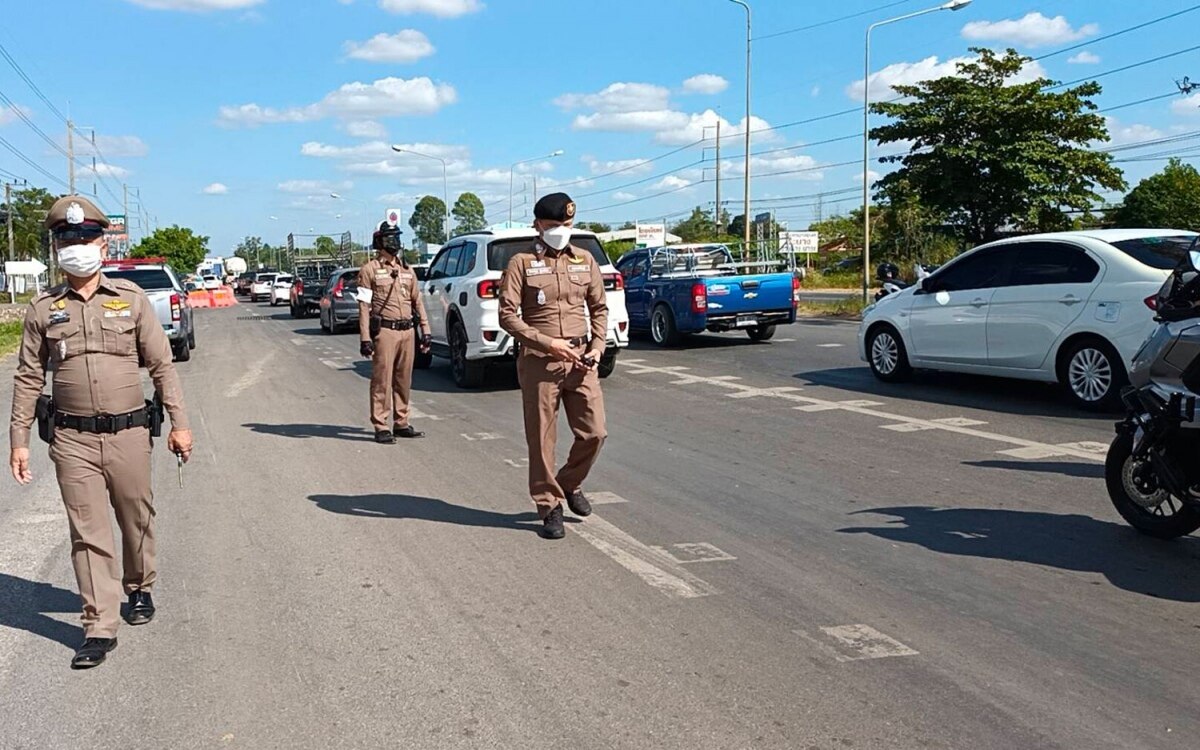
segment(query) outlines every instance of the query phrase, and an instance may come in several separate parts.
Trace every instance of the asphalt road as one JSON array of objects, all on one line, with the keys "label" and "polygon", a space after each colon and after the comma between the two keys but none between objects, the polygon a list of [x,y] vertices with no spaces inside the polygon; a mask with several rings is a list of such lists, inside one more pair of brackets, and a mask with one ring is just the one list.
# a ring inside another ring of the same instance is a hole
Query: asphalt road
[{"label": "asphalt road", "polygon": [[[478,393],[456,390],[442,361],[416,377],[415,400],[428,439],[377,447],[368,434],[366,375],[354,335],[323,336],[314,320],[294,321],[278,308],[245,305],[198,312],[199,349],[181,369],[199,446],[180,492],[171,456],[156,450],[160,558],[159,617],[145,628],[122,628],[120,646],[102,668],[81,674],[66,667],[80,634],[64,517],[45,450],[36,448],[32,488],[0,482],[0,743],[3,748],[772,748],[830,749],[1196,748],[1200,742],[1200,538],[1154,543],[1125,528],[1107,502],[1100,467],[1113,418],[1079,415],[1048,386],[929,374],[898,388],[876,383],[856,358],[853,325],[812,321],[781,330],[773,342],[758,345],[736,335],[699,337],[673,352],[637,342],[605,384],[611,438],[587,488],[601,504],[561,542],[542,541],[525,489],[519,399],[511,372]],[[7,399],[14,362],[0,362],[0,399]]]}]

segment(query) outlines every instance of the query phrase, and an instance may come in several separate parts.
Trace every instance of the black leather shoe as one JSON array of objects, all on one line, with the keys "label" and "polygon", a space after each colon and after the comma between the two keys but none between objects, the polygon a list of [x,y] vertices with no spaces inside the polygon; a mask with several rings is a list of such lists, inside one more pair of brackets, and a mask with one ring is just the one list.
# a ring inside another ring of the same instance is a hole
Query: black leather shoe
[{"label": "black leather shoe", "polygon": [[117,647],[118,643],[116,638],[107,639],[103,638],[86,638],[83,644],[77,651],[71,662],[72,669],[88,669],[98,666],[104,662],[108,653]]},{"label": "black leather shoe", "polygon": [[394,427],[393,431],[393,435],[398,438],[407,438],[405,439],[421,438],[425,436],[425,432],[416,430],[411,426],[399,427]]},{"label": "black leather shoe", "polygon": [[149,623],[154,617],[156,610],[150,592],[141,590],[137,590],[129,594],[129,601],[125,620],[128,624],[134,626]]},{"label": "black leather shoe", "polygon": [[395,444],[395,439],[390,431],[383,430],[385,431],[376,431],[374,441],[381,444]]},{"label": "black leather shoe", "polygon": [[558,505],[548,514],[544,520],[544,525],[541,531],[541,536],[547,539],[562,539],[565,535],[562,506]]},{"label": "black leather shoe", "polygon": [[573,514],[582,517],[586,517],[592,514],[592,506],[580,488],[569,494],[567,498],[568,505]]}]

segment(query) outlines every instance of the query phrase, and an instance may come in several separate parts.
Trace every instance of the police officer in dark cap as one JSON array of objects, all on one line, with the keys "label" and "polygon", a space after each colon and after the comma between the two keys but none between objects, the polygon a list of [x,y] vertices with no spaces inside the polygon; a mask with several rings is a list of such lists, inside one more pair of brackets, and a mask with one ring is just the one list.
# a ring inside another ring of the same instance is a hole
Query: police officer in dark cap
[{"label": "police officer in dark cap", "polygon": [[[542,197],[536,204],[534,228],[539,231],[531,252],[517,254],[508,265],[500,285],[500,326],[522,344],[518,364],[529,458],[529,490],[544,524],[542,535],[550,540],[564,537],[563,502],[578,516],[589,516],[592,511],[582,486],[606,438],[605,414],[597,367],[606,346],[608,312],[602,275],[596,260],[588,251],[570,245],[577,206],[566,193],[555,193]],[[575,439],[566,463],[555,472],[555,448],[560,402]]]},{"label": "police officer in dark cap", "polygon": [[[429,353],[432,339],[428,320],[419,291],[416,274],[404,259],[399,227],[385,220],[373,235],[372,244],[378,255],[361,267],[358,278],[359,321],[361,355],[372,358],[372,375],[370,383],[370,411],[376,442],[391,445],[397,438],[421,438],[424,434],[410,425],[411,385],[415,351],[418,344],[423,353]],[[415,346],[414,339],[416,329],[420,329],[420,339]]]}]

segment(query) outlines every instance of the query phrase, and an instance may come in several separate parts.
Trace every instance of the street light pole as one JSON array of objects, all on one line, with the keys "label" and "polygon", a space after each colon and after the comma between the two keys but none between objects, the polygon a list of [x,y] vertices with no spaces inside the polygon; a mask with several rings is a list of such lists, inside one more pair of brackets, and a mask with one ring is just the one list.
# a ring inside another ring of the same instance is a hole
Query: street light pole
[{"label": "street light pole", "polygon": [[560,149],[545,156],[522,160],[514,163],[510,167],[509,203],[508,222],[511,224],[513,216],[513,186],[515,170],[516,166],[546,158],[552,158],[563,155],[564,151]]},{"label": "street light pole", "polygon": [[443,158],[403,148],[397,145],[393,145],[391,149],[397,153],[405,153],[420,156],[438,161],[442,163],[443,179],[444,223],[445,221],[444,233],[448,241],[451,233],[450,222],[450,206],[448,199],[447,161]]},{"label": "street light pole", "polygon": [[866,32],[864,57],[863,130],[863,217],[864,225],[862,301],[865,306],[869,301],[871,280],[870,259],[870,181],[869,175],[870,151],[869,116],[870,98],[870,44],[872,31],[878,27],[891,24],[944,10],[956,11],[969,6],[972,0],[951,0],[940,5],[882,21],[869,25]]},{"label": "street light pole", "polygon": [[744,196],[744,228],[743,261],[748,260],[750,241],[750,226],[751,154],[751,60],[752,24],[751,8],[745,0],[729,0],[745,8],[746,15],[746,79],[745,86],[746,102],[744,128],[745,132]]}]

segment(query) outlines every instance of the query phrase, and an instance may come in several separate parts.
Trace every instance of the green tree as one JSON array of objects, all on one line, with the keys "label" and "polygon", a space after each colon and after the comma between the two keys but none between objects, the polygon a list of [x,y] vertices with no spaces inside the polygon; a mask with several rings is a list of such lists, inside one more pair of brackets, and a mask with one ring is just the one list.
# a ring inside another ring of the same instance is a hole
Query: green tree
[{"label": "green tree", "polygon": [[1046,90],[1056,83],[1043,78],[1026,84],[1013,82],[1029,59],[1010,49],[1001,56],[987,49],[973,48],[977,60],[958,64],[958,75],[893,88],[904,100],[873,105],[871,111],[890,117],[893,121],[870,132],[880,144],[908,142],[914,145],[907,154],[882,158],[883,162],[899,162],[902,166],[875,184],[883,191],[904,181],[925,207],[947,218],[972,243],[992,240],[1005,225],[1034,228],[1060,225],[1068,209],[1085,209],[1100,200],[1095,189],[1120,190],[1126,185],[1110,154],[1091,150],[1091,144],[1109,140],[1106,124],[1092,100],[1102,89],[1095,81],[1056,91]]},{"label": "green tree", "polygon": [[409,225],[414,231],[418,239],[428,244],[441,244],[446,241],[445,226],[445,203],[441,199],[427,195],[419,200],[410,216]]},{"label": "green tree", "polygon": [[484,205],[479,197],[471,192],[465,192],[458,197],[452,209],[452,215],[456,222],[454,234],[463,234],[484,229],[487,225]]},{"label": "green tree", "polygon": [[1144,179],[1127,194],[1122,205],[1110,213],[1114,226],[1124,228],[1140,228],[1157,227],[1192,230],[1200,229],[1200,171],[1178,159],[1171,159],[1167,166],[1160,172]]},{"label": "green tree", "polygon": [[636,229],[636,222],[627,221],[618,228],[621,230],[629,230]]},{"label": "green tree", "polygon": [[[17,260],[36,258],[45,260],[48,246],[48,234],[43,225],[46,214],[57,198],[42,188],[26,188],[12,191],[12,202],[14,250]],[[0,240],[3,244],[3,256],[7,258],[7,240],[4,227],[0,225]],[[5,204],[0,216],[6,217],[10,207]]]},{"label": "green tree", "polygon": [[195,234],[192,229],[174,226],[159,229],[145,238],[131,249],[130,255],[134,258],[161,257],[166,258],[168,262],[178,273],[187,274],[193,273],[206,256],[209,237]]},{"label": "green tree", "polygon": [[689,218],[670,228],[669,232],[680,237],[683,242],[689,243],[707,241],[714,238],[713,217],[699,207],[695,207]]},{"label": "green tree", "polygon": [[578,228],[598,234],[606,233],[612,231],[611,226],[600,222],[585,222],[578,225]]},{"label": "green tree", "polygon": [[319,256],[332,256],[336,254],[338,246],[333,239],[327,236],[319,236],[314,243],[314,253]]},{"label": "green tree", "polygon": [[255,236],[246,236],[238,245],[235,250],[234,255],[241,258],[246,261],[249,270],[257,269],[262,261],[264,248],[266,247],[261,237]]},{"label": "green tree", "polygon": [[863,234],[862,211],[859,209],[851,212],[850,216],[842,215],[835,215],[810,224],[807,230],[818,232],[821,244],[845,239],[848,249],[861,250],[863,245]]}]

